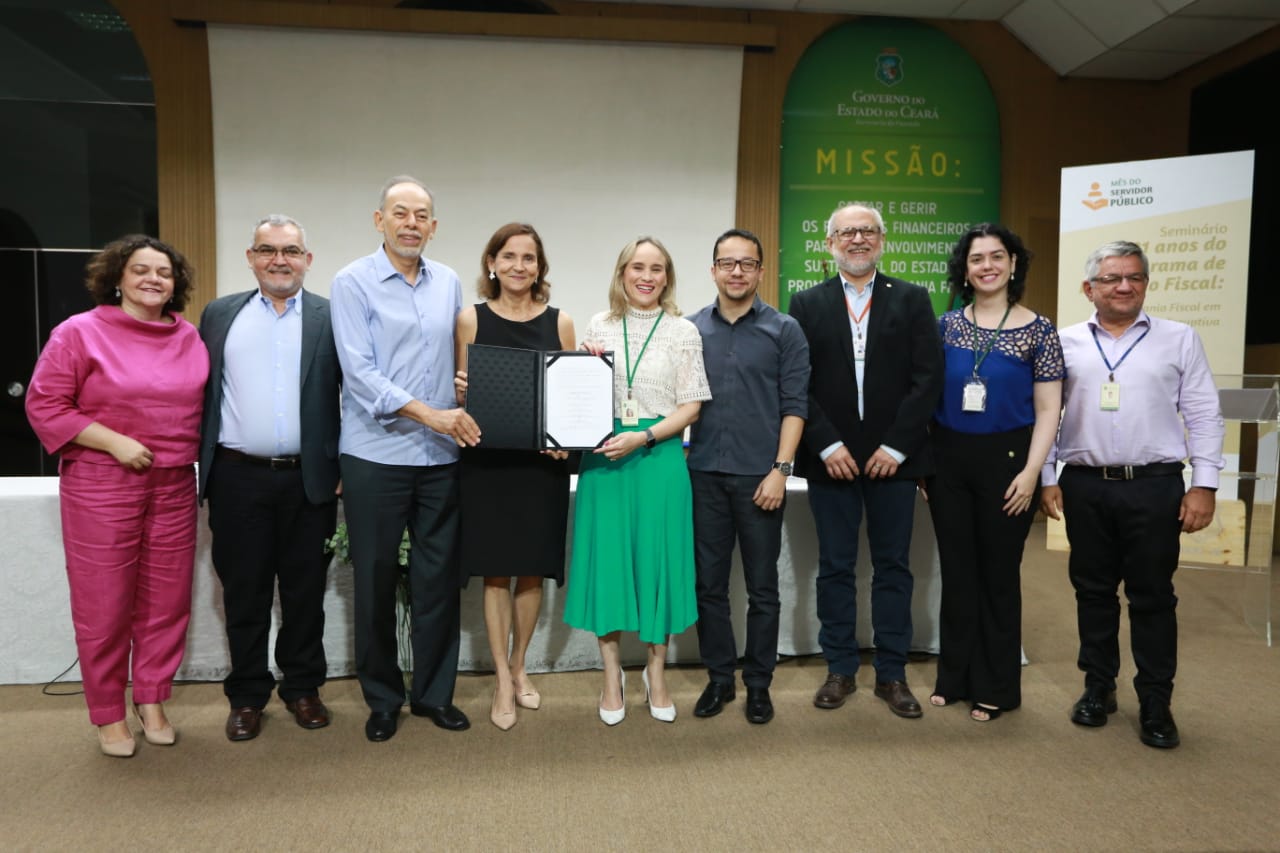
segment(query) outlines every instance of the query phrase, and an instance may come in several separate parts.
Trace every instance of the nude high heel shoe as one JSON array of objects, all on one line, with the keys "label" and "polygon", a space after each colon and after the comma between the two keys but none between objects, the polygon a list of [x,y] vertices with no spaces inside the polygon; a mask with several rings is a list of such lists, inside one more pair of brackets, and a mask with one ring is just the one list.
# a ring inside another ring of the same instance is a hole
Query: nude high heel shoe
[{"label": "nude high heel shoe", "polygon": [[500,711],[497,706],[498,698],[498,690],[495,688],[491,709],[490,719],[493,724],[501,730],[506,731],[510,730],[517,722],[517,716],[514,708],[509,711]]},{"label": "nude high heel shoe", "polygon": [[602,706],[603,698],[603,691],[601,692],[600,701],[598,708],[599,715],[602,722],[609,726],[615,726],[623,721],[626,715],[625,694],[625,684],[626,678],[625,669],[621,673],[621,682],[622,708],[615,710],[607,710]]},{"label": "nude high heel shoe", "polygon": [[142,714],[136,702],[133,707],[137,718],[142,728],[145,740],[151,745],[170,746],[176,742],[176,732],[172,725],[168,724],[157,729],[148,729]]},{"label": "nude high heel shoe", "polygon": [[122,740],[114,741],[106,741],[102,727],[96,727],[97,735],[101,751],[105,756],[124,758],[132,757],[136,750],[136,743],[132,736]]},{"label": "nude high heel shoe", "polygon": [[541,698],[539,693],[530,685],[529,689],[522,692],[518,683],[513,681],[516,704],[523,708],[531,710],[539,710]]},{"label": "nude high heel shoe", "polygon": [[677,713],[674,703],[668,706],[660,707],[653,705],[649,695],[650,691],[646,665],[642,673],[642,679],[646,693],[646,702],[649,707],[650,713],[653,718],[662,722],[666,722],[671,723],[675,721]]}]

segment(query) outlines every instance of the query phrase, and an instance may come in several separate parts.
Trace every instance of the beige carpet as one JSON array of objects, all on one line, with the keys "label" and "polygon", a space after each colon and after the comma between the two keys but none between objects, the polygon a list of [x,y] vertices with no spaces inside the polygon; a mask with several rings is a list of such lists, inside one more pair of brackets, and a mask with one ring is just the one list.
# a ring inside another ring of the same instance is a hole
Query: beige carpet
[{"label": "beige carpet", "polygon": [[[1240,577],[1216,572],[1180,572],[1181,664],[1173,708],[1184,739],[1180,749],[1162,752],[1140,745],[1127,655],[1118,712],[1102,730],[1075,728],[1066,716],[1082,685],[1075,664],[1073,597],[1065,575],[1065,555],[1043,551],[1043,525],[1035,526],[1024,571],[1026,650],[1023,708],[987,725],[971,722],[964,708],[926,709],[924,720],[899,720],[872,694],[870,666],[859,672],[860,689],[841,710],[820,712],[810,701],[826,670],[818,657],[783,662],[774,683],[777,719],[764,727],[745,723],[742,694],[720,717],[700,721],[690,713],[706,677],[697,667],[674,670],[671,679],[681,717],[671,726],[651,720],[643,705],[638,671],[629,674],[628,719],[608,730],[594,716],[599,674],[590,672],[537,676],[545,705],[505,734],[487,723],[491,678],[479,674],[460,677],[456,699],[475,724],[469,733],[448,733],[408,714],[391,742],[370,745],[363,737],[365,710],[354,680],[333,681],[323,692],[337,719],[328,729],[304,732],[276,702],[257,741],[232,745],[221,735],[226,709],[219,684],[180,684],[168,708],[180,737],[172,749],[141,745],[133,760],[101,757],[80,697],[46,697],[37,686],[0,687],[0,850],[364,850],[401,848],[435,850],[1280,850],[1280,649],[1271,649],[1240,620]],[[922,701],[932,685],[933,662],[912,662],[908,675]]]}]

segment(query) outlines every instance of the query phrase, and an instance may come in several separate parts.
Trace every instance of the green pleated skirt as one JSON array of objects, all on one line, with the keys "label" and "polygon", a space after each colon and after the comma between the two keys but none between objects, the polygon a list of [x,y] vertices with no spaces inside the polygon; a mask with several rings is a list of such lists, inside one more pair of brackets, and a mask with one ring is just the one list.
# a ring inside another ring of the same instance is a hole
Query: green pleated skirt
[{"label": "green pleated skirt", "polygon": [[[669,635],[684,631],[697,620],[691,486],[681,440],[676,436],[612,462],[598,454],[583,454],[576,494],[572,548],[565,603],[565,623],[601,636],[616,631],[637,632],[642,642],[665,644]],[[615,418],[614,432],[644,430],[659,419],[642,419],[637,427],[625,427]]]}]

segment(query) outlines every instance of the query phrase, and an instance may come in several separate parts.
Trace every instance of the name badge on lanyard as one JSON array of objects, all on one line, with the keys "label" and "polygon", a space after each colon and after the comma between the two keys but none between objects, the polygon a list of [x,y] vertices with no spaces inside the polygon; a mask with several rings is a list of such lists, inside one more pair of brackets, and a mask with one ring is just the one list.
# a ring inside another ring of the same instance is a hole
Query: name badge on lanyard
[{"label": "name badge on lanyard", "polygon": [[634,367],[631,362],[628,330],[627,325],[627,316],[624,311],[622,319],[623,333],[623,341],[627,386],[627,398],[621,402],[620,411],[620,420],[622,425],[632,427],[639,425],[639,403],[632,396],[632,387],[642,359],[663,315],[659,314],[656,318],[637,356]]},{"label": "name badge on lanyard", "polygon": [[637,426],[639,422],[639,410],[638,401],[628,398],[623,400],[621,404],[620,419],[623,426]]},{"label": "name badge on lanyard", "polygon": [[974,322],[973,320],[974,338],[973,344],[974,360],[972,374],[966,381],[962,391],[962,412],[979,413],[985,412],[987,401],[986,379],[978,375],[978,371],[995,344],[1010,314],[1012,304],[1007,305],[1002,317],[997,326],[981,347],[978,342],[978,333],[981,329],[977,322],[976,303],[973,309]]},{"label": "name badge on lanyard", "polygon": [[974,375],[965,384],[962,395],[962,411],[978,413],[985,412],[987,397],[987,388],[984,379]]},{"label": "name badge on lanyard", "polygon": [[1120,408],[1120,385],[1116,382],[1106,382],[1101,385],[1100,404],[1101,411],[1118,411]]},{"label": "name badge on lanyard", "polygon": [[1090,328],[1097,349],[1103,361],[1109,372],[1107,381],[1102,383],[1100,393],[1100,410],[1105,411],[1118,411],[1120,407],[1120,385],[1115,380],[1115,372],[1121,365],[1133,350],[1150,332],[1150,326],[1127,348],[1119,360],[1113,366],[1102,348],[1098,338],[1096,328]]},{"label": "name badge on lanyard", "polygon": [[855,315],[846,297],[846,308],[854,326],[855,333],[853,343],[855,362],[861,362],[866,360],[866,340],[862,331],[862,324],[866,320],[874,297],[870,297],[860,314]]}]

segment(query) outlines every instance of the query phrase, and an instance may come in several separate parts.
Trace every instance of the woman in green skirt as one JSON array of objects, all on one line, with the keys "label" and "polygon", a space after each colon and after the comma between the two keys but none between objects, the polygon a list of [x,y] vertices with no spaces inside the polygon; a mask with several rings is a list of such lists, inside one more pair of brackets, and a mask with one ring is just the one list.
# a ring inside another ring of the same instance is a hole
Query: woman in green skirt
[{"label": "woman in green skirt", "polygon": [[697,418],[702,401],[712,398],[702,359],[701,337],[692,323],[682,318],[675,301],[675,273],[669,252],[655,238],[641,237],[624,247],[617,261],[609,293],[610,309],[591,318],[582,347],[594,353],[614,352],[614,436],[582,460],[576,497],[573,541],[564,621],[598,636],[605,679],[598,708],[602,722],[614,726],[625,718],[625,676],[621,667],[618,639],[621,631],[636,631],[649,648],[643,679],[651,716],[672,723],[677,714],[664,677],[668,635],[684,631],[697,620],[691,488],[683,450],[682,431]]}]

